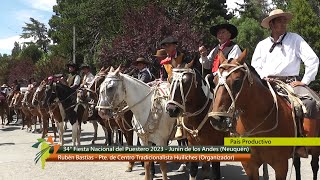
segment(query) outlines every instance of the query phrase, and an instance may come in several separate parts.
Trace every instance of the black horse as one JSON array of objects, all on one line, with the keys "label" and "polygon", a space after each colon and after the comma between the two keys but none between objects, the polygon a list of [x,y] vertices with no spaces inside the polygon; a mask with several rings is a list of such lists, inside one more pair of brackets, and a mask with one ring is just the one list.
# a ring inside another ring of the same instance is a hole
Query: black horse
[{"label": "black horse", "polygon": [[69,120],[72,126],[72,136],[73,146],[75,146],[77,141],[77,146],[81,146],[80,145],[81,125],[83,116],[86,108],[84,104],[77,104],[77,91],[71,88],[70,87],[59,82],[49,82],[47,87],[45,91],[44,106],[47,107],[53,104],[57,105],[56,108],[59,108],[61,116],[63,120],[64,121]]}]

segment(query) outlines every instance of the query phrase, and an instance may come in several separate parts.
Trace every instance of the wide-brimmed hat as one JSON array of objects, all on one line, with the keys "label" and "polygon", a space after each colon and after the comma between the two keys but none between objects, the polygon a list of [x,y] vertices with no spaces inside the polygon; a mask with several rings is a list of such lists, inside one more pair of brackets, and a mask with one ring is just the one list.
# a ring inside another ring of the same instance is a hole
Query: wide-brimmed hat
[{"label": "wide-brimmed hat", "polygon": [[238,31],[237,29],[234,25],[226,23],[225,24],[221,24],[215,25],[210,28],[210,33],[216,37],[217,37],[217,34],[220,29],[224,29],[228,30],[231,34],[231,38],[229,39],[233,39],[238,35]]},{"label": "wide-brimmed hat", "polygon": [[160,44],[162,46],[166,44],[177,44],[178,42],[179,41],[175,38],[171,36],[170,36],[166,38],[161,41]]},{"label": "wide-brimmed hat", "polygon": [[80,67],[80,69],[82,69],[86,68],[90,69],[90,66],[87,64],[82,64]]},{"label": "wide-brimmed hat", "polygon": [[6,84],[4,84],[0,87],[5,88],[3,87],[8,87],[8,85]]},{"label": "wide-brimmed hat", "polygon": [[153,56],[158,57],[167,57],[167,53],[165,49],[161,49],[157,50],[156,54]]},{"label": "wide-brimmed hat", "polygon": [[261,26],[265,28],[269,28],[269,22],[273,19],[279,17],[286,17],[289,22],[293,17],[293,15],[292,14],[288,12],[284,12],[284,11],[280,9],[276,9],[272,11],[271,11],[268,17],[264,18],[261,23]]},{"label": "wide-brimmed hat", "polygon": [[139,63],[150,64],[151,62],[142,57],[139,58],[131,64],[136,65]]},{"label": "wide-brimmed hat", "polygon": [[69,63],[65,66],[70,67],[75,67],[73,68],[78,69],[78,65],[74,63]]}]

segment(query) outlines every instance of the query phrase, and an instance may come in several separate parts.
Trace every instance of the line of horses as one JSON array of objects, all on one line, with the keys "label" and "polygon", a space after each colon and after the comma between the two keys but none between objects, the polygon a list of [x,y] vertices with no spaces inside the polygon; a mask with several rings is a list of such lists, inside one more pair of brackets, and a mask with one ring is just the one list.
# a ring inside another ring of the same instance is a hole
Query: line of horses
[{"label": "line of horses", "polygon": [[[151,86],[120,72],[120,67],[115,70],[113,68],[101,69],[90,86],[74,90],[60,82],[58,77],[43,80],[37,88],[24,93],[16,92],[7,106],[24,115],[22,126],[31,130],[31,126],[36,119],[42,120],[42,135],[43,139],[47,134],[51,119],[55,141],[57,131],[59,135],[59,143],[64,144],[63,134],[65,130],[65,124],[68,120],[72,126],[72,141],[74,146],[80,146],[81,124],[89,121],[93,123],[95,131],[93,142],[97,139],[97,129],[98,123],[104,128],[106,139],[106,144],[111,144],[111,132],[121,130],[126,139],[128,145],[133,145],[133,130],[137,133],[143,145],[166,145],[174,133],[177,118],[183,117],[181,123],[186,131],[189,145],[223,145],[223,138],[235,134],[260,137],[295,137],[295,126],[289,106],[285,99],[277,94],[272,94],[270,90],[251,67],[244,62],[246,50],[239,58],[229,62],[219,53],[220,62],[219,75],[215,77],[214,82],[216,86],[214,90],[210,89],[208,80],[203,78],[197,69],[192,68],[193,62],[173,69],[173,75],[170,82],[155,81]],[[275,172],[276,180],[286,180],[288,169],[288,159],[293,158],[296,171],[296,179],[301,179],[300,170],[300,158],[294,155],[294,147],[251,147],[252,158],[248,161],[242,163],[248,177],[253,180],[259,180],[259,167],[263,164],[265,172],[264,176],[267,180],[267,164],[271,165]],[[312,155],[311,165],[313,172],[313,179],[317,179],[318,166],[320,147],[310,147],[307,152]],[[305,127],[308,137],[316,137],[320,135],[319,122],[306,122]],[[221,179],[220,162],[212,162],[212,179]],[[190,168],[190,179],[195,179],[198,172],[198,163],[192,162]],[[145,162],[145,180],[153,179],[150,169],[151,163]],[[163,179],[167,179],[167,172],[166,163],[159,163]],[[210,163],[203,163],[203,177],[209,177]],[[131,172],[135,162],[129,162],[127,172]]]}]

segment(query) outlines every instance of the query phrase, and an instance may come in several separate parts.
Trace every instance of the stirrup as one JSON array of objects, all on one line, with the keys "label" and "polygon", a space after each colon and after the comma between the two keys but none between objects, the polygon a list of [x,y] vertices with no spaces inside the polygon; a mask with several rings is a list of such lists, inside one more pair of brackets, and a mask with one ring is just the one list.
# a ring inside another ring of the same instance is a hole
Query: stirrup
[{"label": "stirrup", "polygon": [[177,129],[175,134],[175,138],[182,138],[183,136],[183,132],[181,131],[183,131],[181,126],[177,126]]}]

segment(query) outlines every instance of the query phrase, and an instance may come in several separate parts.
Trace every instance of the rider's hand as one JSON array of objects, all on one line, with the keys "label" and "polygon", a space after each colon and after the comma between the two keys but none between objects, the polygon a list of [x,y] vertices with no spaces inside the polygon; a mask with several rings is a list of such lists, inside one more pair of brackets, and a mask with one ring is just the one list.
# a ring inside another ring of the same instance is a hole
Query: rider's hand
[{"label": "rider's hand", "polygon": [[306,84],[300,81],[294,81],[289,84],[293,87],[299,86],[303,86]]},{"label": "rider's hand", "polygon": [[202,57],[206,56],[207,54],[207,50],[204,46],[200,46],[202,47],[199,47],[199,52]]}]

